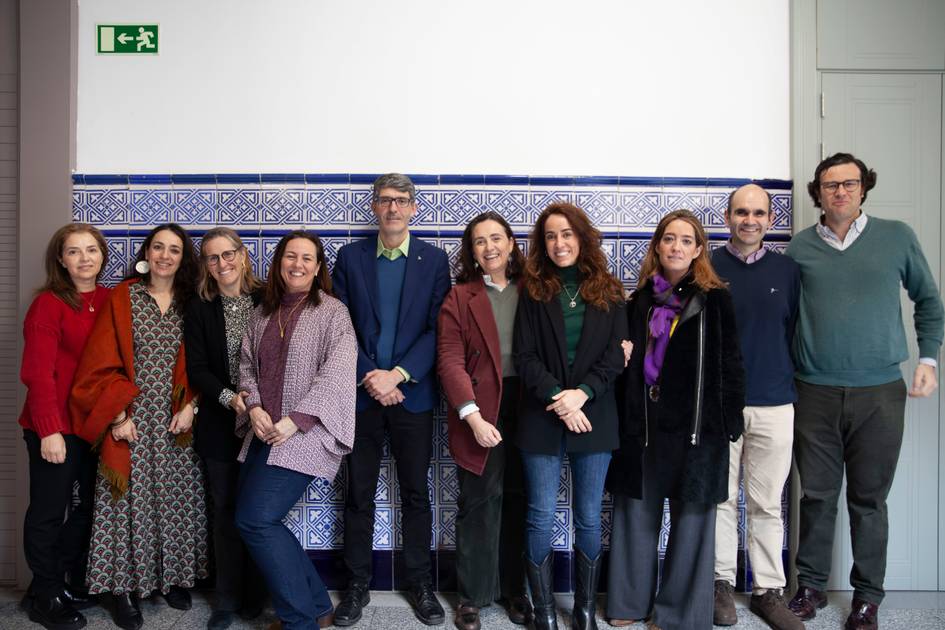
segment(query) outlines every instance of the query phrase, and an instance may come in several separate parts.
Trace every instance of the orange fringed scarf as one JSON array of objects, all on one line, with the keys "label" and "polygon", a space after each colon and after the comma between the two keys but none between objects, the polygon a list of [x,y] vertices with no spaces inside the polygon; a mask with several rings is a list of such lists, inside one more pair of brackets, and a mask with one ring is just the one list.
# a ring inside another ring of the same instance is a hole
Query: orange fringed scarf
[{"label": "orange fringed scarf", "polygon": [[[140,391],[135,383],[132,328],[129,286],[138,280],[126,280],[115,287],[95,323],[77,368],[69,400],[69,408],[75,433],[99,451],[99,470],[109,482],[113,498],[117,501],[127,490],[131,469],[130,447],[127,441],[115,441],[110,430],[112,421],[122,411],[130,412],[129,407]],[[181,342],[173,374],[173,390],[170,413],[176,413],[196,395],[189,387],[186,375],[184,346]],[[177,445],[183,447],[191,443],[192,435],[189,431],[176,436]]]}]

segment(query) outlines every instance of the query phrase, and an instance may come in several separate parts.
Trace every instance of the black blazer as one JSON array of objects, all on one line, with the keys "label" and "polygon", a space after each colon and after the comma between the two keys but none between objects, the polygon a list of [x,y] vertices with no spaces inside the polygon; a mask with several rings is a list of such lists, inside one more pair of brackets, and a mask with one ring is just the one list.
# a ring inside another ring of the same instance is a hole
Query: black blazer
[{"label": "black blazer", "polygon": [[[624,367],[624,357],[620,341],[628,338],[626,308],[622,300],[605,311],[587,304],[573,365],[568,369],[567,349],[562,308],[557,296],[546,302],[537,302],[522,291],[516,317],[513,339],[513,355],[516,369],[524,389],[521,401],[516,444],[527,452],[557,454],[566,433],[566,452],[604,452],[619,448],[617,410],[614,393],[614,382]],[[548,394],[557,386],[566,389],[574,388],[585,383],[595,394],[582,409],[592,426],[592,431],[585,433],[569,432],[554,412],[546,411]]]},{"label": "black blazer", "polygon": [[[200,394],[199,410],[194,423],[194,448],[203,458],[235,463],[242,443],[234,434],[235,414],[231,408],[221,406],[217,399],[224,388],[237,392],[238,388],[230,379],[225,333],[225,322],[221,297],[217,296],[213,301],[207,302],[195,296],[187,304],[184,320],[184,337],[187,375],[191,387]],[[252,297],[254,306],[259,304],[262,295],[257,292]]]}]

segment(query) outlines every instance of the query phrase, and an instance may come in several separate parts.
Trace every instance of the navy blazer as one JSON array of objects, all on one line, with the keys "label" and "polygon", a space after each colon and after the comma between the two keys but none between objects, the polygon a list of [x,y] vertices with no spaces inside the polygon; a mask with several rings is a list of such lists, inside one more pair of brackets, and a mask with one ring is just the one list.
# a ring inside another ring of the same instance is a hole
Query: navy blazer
[{"label": "navy blazer", "polygon": [[[417,413],[432,410],[440,398],[435,375],[437,317],[442,303],[450,288],[449,266],[446,252],[411,235],[399,310],[399,316],[391,367],[399,365],[410,374],[412,380],[399,386],[405,398],[402,406],[410,412]],[[348,307],[358,340],[357,381],[361,382],[368,372],[378,368],[375,361],[380,328],[380,310],[377,274],[377,235],[343,246],[337,256],[332,276],[334,294]],[[359,385],[357,397],[357,412],[379,404]]]}]

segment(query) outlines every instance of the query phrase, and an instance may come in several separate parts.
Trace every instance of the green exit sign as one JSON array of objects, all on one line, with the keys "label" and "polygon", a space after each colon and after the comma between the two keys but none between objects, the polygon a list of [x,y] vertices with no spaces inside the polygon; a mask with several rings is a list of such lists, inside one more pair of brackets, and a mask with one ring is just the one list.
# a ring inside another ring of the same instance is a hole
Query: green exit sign
[{"label": "green exit sign", "polygon": [[96,24],[97,34],[97,52],[101,54],[158,54],[158,24],[153,24]]}]

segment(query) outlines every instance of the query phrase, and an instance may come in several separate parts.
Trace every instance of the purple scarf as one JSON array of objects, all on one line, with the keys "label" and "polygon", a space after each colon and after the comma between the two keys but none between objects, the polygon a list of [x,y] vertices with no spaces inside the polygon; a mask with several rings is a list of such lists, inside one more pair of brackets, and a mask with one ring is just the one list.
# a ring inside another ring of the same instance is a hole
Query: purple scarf
[{"label": "purple scarf", "polygon": [[644,360],[644,375],[646,384],[651,386],[657,384],[668,344],[673,321],[681,311],[683,306],[682,299],[673,291],[673,287],[661,274],[657,274],[652,277],[652,290],[655,304],[648,323],[649,329],[649,337]]}]

